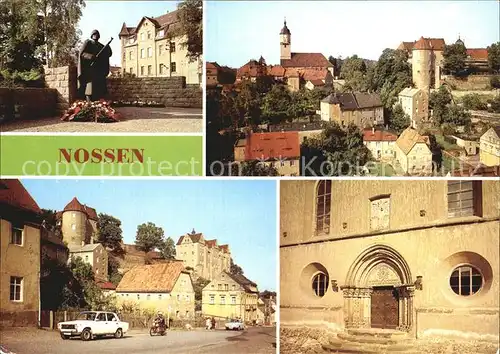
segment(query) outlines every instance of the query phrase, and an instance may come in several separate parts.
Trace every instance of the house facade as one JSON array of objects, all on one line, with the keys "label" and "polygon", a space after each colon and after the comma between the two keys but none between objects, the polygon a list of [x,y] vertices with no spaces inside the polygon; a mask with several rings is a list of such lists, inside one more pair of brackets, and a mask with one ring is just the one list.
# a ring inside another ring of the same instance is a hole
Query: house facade
[{"label": "house facade", "polygon": [[218,77],[220,66],[215,62],[207,62],[206,65],[206,86],[217,86],[219,82],[218,81]]},{"label": "house facade", "polygon": [[362,129],[384,124],[384,108],[382,103],[378,94],[374,93],[332,93],[320,102],[321,118],[324,121],[335,122],[344,127],[353,124]]},{"label": "house facade", "polygon": [[70,260],[80,257],[85,263],[91,264],[94,274],[94,276],[97,282],[106,282],[108,279],[108,254],[106,249],[100,243],[88,244],[80,247],[76,246],[69,246]]},{"label": "house facade", "polygon": [[41,243],[40,228],[41,222],[40,218],[41,210],[37,204],[19,180],[7,179],[0,181],[0,286],[0,324],[7,327],[18,326],[36,326],[39,320],[40,300],[40,267]]},{"label": "house facade", "polygon": [[228,272],[222,272],[205,287],[202,291],[202,312],[203,316],[211,316],[221,318],[227,318],[231,319],[240,318],[246,323],[258,320],[258,306],[259,292],[256,284],[242,275],[236,274],[231,274]]},{"label": "house facade", "polygon": [[500,126],[496,126],[498,127],[491,128],[485,133],[481,136],[479,150],[480,148],[480,162],[487,166],[496,166],[500,165]]},{"label": "house facade", "polygon": [[219,245],[216,239],[210,240],[206,240],[202,233],[197,233],[193,230],[192,232],[181,236],[176,244],[176,258],[183,261],[185,266],[193,269],[195,278],[200,277],[211,280],[223,271],[229,271],[231,262],[231,253],[227,244]]},{"label": "house facade", "polygon": [[387,131],[379,130],[375,130],[375,128],[370,129],[365,129],[363,132],[363,143],[371,152],[373,157],[377,160],[390,160],[394,159],[396,155],[395,148],[397,136]]},{"label": "house facade", "polygon": [[235,143],[234,152],[235,161],[240,162],[259,161],[264,164],[275,168],[281,176],[300,176],[300,150],[299,133],[295,131],[290,131],[286,132],[249,133],[245,139],[240,139]]},{"label": "house facade", "polygon": [[180,27],[177,10],[157,17],[150,17],[144,16],[135,27],[128,27],[124,22],[119,35],[121,43],[121,66],[126,74],[142,77],[166,77],[185,76],[187,84],[195,84],[199,85],[202,83],[203,61],[201,57],[193,61],[189,59],[187,48],[183,44],[186,40],[186,36],[177,34]]},{"label": "house facade", "polygon": [[165,263],[149,265],[136,266],[123,275],[122,279],[116,288],[115,293],[118,304],[133,304],[142,309],[150,309],[156,311],[161,311],[170,318],[185,319],[193,319],[195,314],[195,295],[191,277],[189,273],[185,269],[183,262],[177,261],[171,261]]},{"label": "house facade", "polygon": [[428,97],[422,90],[415,88],[406,88],[400,92],[398,98],[400,103],[403,110],[410,118],[410,126],[415,129],[417,129],[423,121],[427,121],[429,117],[428,110]]},{"label": "house facade", "polygon": [[385,181],[281,181],[280,198],[280,325],[325,326],[332,330],[341,332],[348,328],[382,328],[400,331],[414,338],[421,338],[433,335],[498,340],[499,326],[499,270],[500,183],[494,180],[482,181],[441,180]]},{"label": "house facade", "polygon": [[412,174],[422,173],[426,174],[432,172],[432,153],[430,149],[429,137],[420,135],[417,131],[410,127],[403,131],[396,141],[395,148],[395,155],[398,163],[405,173]]}]

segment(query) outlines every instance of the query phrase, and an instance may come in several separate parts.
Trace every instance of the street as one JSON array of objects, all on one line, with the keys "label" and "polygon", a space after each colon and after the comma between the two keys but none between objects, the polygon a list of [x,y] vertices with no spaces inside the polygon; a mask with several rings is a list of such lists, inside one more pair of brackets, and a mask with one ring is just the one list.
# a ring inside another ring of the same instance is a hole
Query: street
[{"label": "street", "polygon": [[267,354],[275,353],[276,337],[276,328],[262,327],[253,327],[241,332],[236,332],[220,330],[214,331],[199,330],[187,331],[169,331],[165,337],[157,336],[152,337],[144,331],[132,331],[126,334],[123,339],[105,338],[85,342],[76,337],[70,340],[62,340],[57,331],[40,330],[29,328],[11,328],[0,331],[0,344],[4,345],[10,350],[17,354],[57,354],[76,353],[80,354],[133,353],[141,353],[145,354],[160,353],[215,353],[219,354],[230,353],[238,353]]},{"label": "street", "polygon": [[0,131],[5,132],[44,132],[85,133],[98,132],[121,133],[126,132],[167,133],[201,133],[203,124],[203,115],[201,109],[181,108],[120,107],[115,110],[123,116],[119,122],[111,123],[75,122],[67,122],[61,121],[60,117],[56,117],[33,120],[29,120],[13,121],[0,124]]}]

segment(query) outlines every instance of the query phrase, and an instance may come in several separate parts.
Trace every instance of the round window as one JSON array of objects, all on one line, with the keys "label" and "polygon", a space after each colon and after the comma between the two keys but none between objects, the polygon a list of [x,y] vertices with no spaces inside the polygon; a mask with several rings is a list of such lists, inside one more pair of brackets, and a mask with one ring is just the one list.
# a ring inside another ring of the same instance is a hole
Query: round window
[{"label": "round window", "polygon": [[329,279],[327,274],[322,273],[318,273],[313,277],[312,286],[314,292],[317,296],[322,297],[324,296],[327,290],[328,286]]},{"label": "round window", "polygon": [[450,286],[454,292],[458,295],[464,296],[468,296],[472,295],[476,293],[480,290],[483,285],[483,278],[480,272],[474,267],[469,265],[465,265],[456,268],[452,273],[450,279]]}]

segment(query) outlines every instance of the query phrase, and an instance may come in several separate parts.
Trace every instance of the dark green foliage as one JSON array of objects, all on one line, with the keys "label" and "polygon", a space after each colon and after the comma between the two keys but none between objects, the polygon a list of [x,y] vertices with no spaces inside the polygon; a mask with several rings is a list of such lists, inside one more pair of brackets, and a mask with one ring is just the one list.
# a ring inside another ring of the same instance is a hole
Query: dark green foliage
[{"label": "dark green foliage", "polygon": [[162,228],[157,226],[151,222],[140,224],[137,228],[136,238],[135,243],[139,249],[147,253],[157,248],[159,249],[163,246],[164,240],[164,232]]},{"label": "dark green foliage", "polygon": [[447,106],[452,102],[452,98],[451,94],[443,84],[438,90],[431,93],[429,100],[429,109],[433,109],[433,119],[436,124],[440,125],[445,122],[447,113]]},{"label": "dark green foliage", "polygon": [[233,163],[231,166],[232,171],[231,176],[253,176],[257,177],[272,176],[279,176],[279,173],[275,167],[266,165],[264,162],[256,161],[249,161],[247,162],[237,163]]},{"label": "dark green foliage", "polygon": [[164,259],[171,260],[175,259],[176,255],[175,243],[171,237],[168,237],[163,243],[161,247],[159,248],[162,256]]},{"label": "dark green foliage", "polygon": [[[496,42],[498,43],[494,43],[487,48],[488,52],[488,60],[489,68],[495,72],[499,72],[500,70],[500,42]],[[497,88],[500,86],[494,86]],[[498,81],[498,76],[497,79]]]},{"label": "dark green foliage", "polygon": [[394,108],[390,114],[388,121],[389,121],[389,127],[395,132],[399,135],[404,130],[408,127],[410,126],[411,122],[410,123],[410,118],[404,111],[400,104],[396,104]]},{"label": "dark green foliage", "polygon": [[460,43],[454,43],[456,44],[446,45],[443,54],[443,67],[445,71],[450,73],[454,75],[458,75],[464,72],[465,68],[465,62],[467,58],[467,54],[466,49],[464,45]]},{"label": "dark green foliage", "polygon": [[192,62],[196,60],[203,54],[203,7],[203,0],[183,0],[178,5],[178,18],[180,22],[180,26],[176,34],[179,35],[185,35],[187,39],[182,45],[186,47],[188,52],[188,56]]},{"label": "dark green foliage", "polygon": [[202,300],[202,291],[204,287],[210,283],[210,280],[200,277],[195,281],[193,283],[193,289],[195,293],[195,300]]},{"label": "dark green foliage", "polygon": [[99,242],[105,247],[111,249],[114,254],[123,254],[122,243],[123,239],[121,225],[121,221],[113,216],[101,213],[98,216],[98,238]]},{"label": "dark green foliage", "polygon": [[362,133],[355,125],[350,125],[344,130],[336,123],[332,123],[316,138],[310,138],[304,141],[302,148],[301,155],[304,160],[304,169],[301,174],[307,176],[329,176],[356,175],[360,173],[359,169],[367,163],[371,158],[370,151],[364,146],[363,141]]},{"label": "dark green foliage", "polygon": [[464,96],[463,96],[461,100],[464,108],[468,110],[486,110],[487,108],[487,103],[480,98],[482,97],[477,94],[469,94]]},{"label": "dark green foliage", "polygon": [[230,260],[230,273],[233,274],[238,274],[242,275],[244,274],[243,270],[240,266],[235,263],[234,262],[232,258]]}]

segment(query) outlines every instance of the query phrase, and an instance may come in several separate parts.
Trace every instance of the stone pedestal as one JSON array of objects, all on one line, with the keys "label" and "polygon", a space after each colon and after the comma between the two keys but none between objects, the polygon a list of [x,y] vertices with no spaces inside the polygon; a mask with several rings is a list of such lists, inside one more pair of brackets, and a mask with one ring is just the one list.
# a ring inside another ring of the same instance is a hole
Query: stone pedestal
[{"label": "stone pedestal", "polygon": [[45,75],[45,80],[47,87],[56,89],[58,93],[58,109],[60,112],[66,110],[72,102],[73,103],[77,97],[77,68],[71,65],[67,66],[54,68],[44,67]]}]

